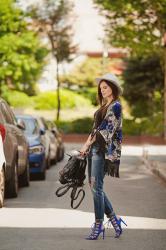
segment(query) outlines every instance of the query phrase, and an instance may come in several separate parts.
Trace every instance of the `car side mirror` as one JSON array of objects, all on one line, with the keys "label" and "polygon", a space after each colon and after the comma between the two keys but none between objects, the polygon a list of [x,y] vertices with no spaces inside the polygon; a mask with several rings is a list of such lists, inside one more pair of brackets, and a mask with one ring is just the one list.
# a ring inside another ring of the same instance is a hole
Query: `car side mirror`
[{"label": "car side mirror", "polygon": [[40,135],[44,135],[46,131],[45,130],[44,128],[40,128]]},{"label": "car side mirror", "polygon": [[17,118],[17,127],[23,130],[27,129],[26,128],[25,124],[23,120],[19,118],[18,120]]}]

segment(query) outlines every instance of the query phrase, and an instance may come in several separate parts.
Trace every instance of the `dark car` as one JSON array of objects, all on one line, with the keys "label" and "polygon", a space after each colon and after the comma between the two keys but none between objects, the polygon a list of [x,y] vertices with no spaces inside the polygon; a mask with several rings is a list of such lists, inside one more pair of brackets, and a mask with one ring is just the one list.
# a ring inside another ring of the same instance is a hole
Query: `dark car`
[{"label": "dark car", "polygon": [[59,161],[63,160],[64,156],[65,149],[64,144],[62,138],[62,136],[56,125],[53,121],[47,121],[47,125],[50,131],[52,132],[58,143],[58,146],[57,159]]},{"label": "dark car", "polygon": [[59,155],[59,142],[57,137],[55,137],[54,133],[50,130],[47,122],[44,117],[40,117],[41,126],[45,129],[47,138],[49,142],[49,158],[51,163],[55,163],[57,162],[59,158],[58,159]]},{"label": "dark car", "polygon": [[2,99],[0,99],[0,124],[1,124],[5,127],[6,133],[6,137],[4,143],[4,152],[6,160],[5,187],[6,195],[9,197],[17,197],[18,193],[18,188],[19,184],[22,186],[29,186],[29,173],[28,150],[28,143],[23,133],[24,127],[21,123],[17,123],[16,119],[12,110],[8,104]]},{"label": "dark car", "polygon": [[29,157],[30,173],[33,174],[37,174],[41,177],[39,178],[44,180],[46,177],[46,170],[47,166],[48,154],[47,143],[48,145],[47,139],[45,135],[46,131],[41,126],[37,118],[30,115],[17,115],[17,120],[21,119],[24,123],[25,124],[25,128],[24,133],[28,141],[29,145]]}]

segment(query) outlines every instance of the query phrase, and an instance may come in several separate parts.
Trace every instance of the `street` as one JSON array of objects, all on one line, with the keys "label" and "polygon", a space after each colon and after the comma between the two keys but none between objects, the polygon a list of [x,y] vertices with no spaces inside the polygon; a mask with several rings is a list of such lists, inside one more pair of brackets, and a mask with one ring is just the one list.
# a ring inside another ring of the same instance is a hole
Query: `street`
[{"label": "street", "polygon": [[[79,208],[76,210],[71,209],[70,204],[70,197],[69,193],[59,198],[55,196],[55,191],[60,185],[58,181],[58,173],[68,158],[65,154],[65,160],[48,169],[45,181],[32,180],[29,188],[20,188],[18,199],[6,199],[4,208],[0,210],[0,250],[94,250],[111,250],[146,250],[166,250],[166,184],[147,169],[141,161],[140,152],[135,153],[127,151],[124,146],[122,153],[122,157],[120,171],[120,179],[108,177],[105,178],[105,190],[112,202],[115,212],[125,220],[128,226],[124,228],[122,236],[118,239],[114,239],[114,229],[106,227],[105,241],[101,237],[96,241],[88,241],[84,239],[90,233],[90,228],[94,221],[92,196],[86,178],[85,187],[86,196]],[[80,144],[68,144],[66,146],[66,153],[70,153],[73,149],[80,149]]]}]

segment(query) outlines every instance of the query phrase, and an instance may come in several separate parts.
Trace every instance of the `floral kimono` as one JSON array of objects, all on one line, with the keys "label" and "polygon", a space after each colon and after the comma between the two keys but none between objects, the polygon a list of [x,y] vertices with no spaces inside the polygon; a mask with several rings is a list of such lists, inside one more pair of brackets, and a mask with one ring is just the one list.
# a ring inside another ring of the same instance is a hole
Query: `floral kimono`
[{"label": "floral kimono", "polygon": [[106,150],[105,159],[109,159],[111,162],[115,162],[120,163],[121,152],[122,134],[122,110],[120,102],[116,101],[115,101],[108,106],[106,114],[103,121],[102,122],[99,127],[98,130],[103,137],[105,141],[106,145]]}]

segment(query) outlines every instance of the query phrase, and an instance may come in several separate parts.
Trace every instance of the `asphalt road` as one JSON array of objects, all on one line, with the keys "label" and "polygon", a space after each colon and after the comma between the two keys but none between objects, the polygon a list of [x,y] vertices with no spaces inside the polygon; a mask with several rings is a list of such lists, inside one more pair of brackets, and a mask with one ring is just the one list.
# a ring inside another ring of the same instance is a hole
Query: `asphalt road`
[{"label": "asphalt road", "polygon": [[[84,239],[90,231],[90,227],[94,220],[92,197],[86,180],[85,186],[86,196],[80,207],[76,210],[70,209],[70,198],[68,194],[60,198],[55,196],[55,190],[59,187],[58,176],[59,169],[61,169],[67,159],[67,155],[64,161],[48,169],[46,181],[32,181],[29,188],[21,188],[17,199],[6,199],[4,208],[0,210],[0,250],[94,250],[121,250],[166,250],[166,184],[152,174],[142,163],[138,152],[132,151],[130,155],[130,150],[124,151],[120,171],[120,179],[108,177],[105,178],[105,190],[112,202],[115,211],[119,215],[127,222],[128,226],[124,231],[120,239],[114,239],[114,230],[111,228],[106,229],[106,235],[105,240],[99,239],[96,241],[88,241]],[[79,148],[79,145],[67,144],[66,151],[69,152],[73,149]]]}]

